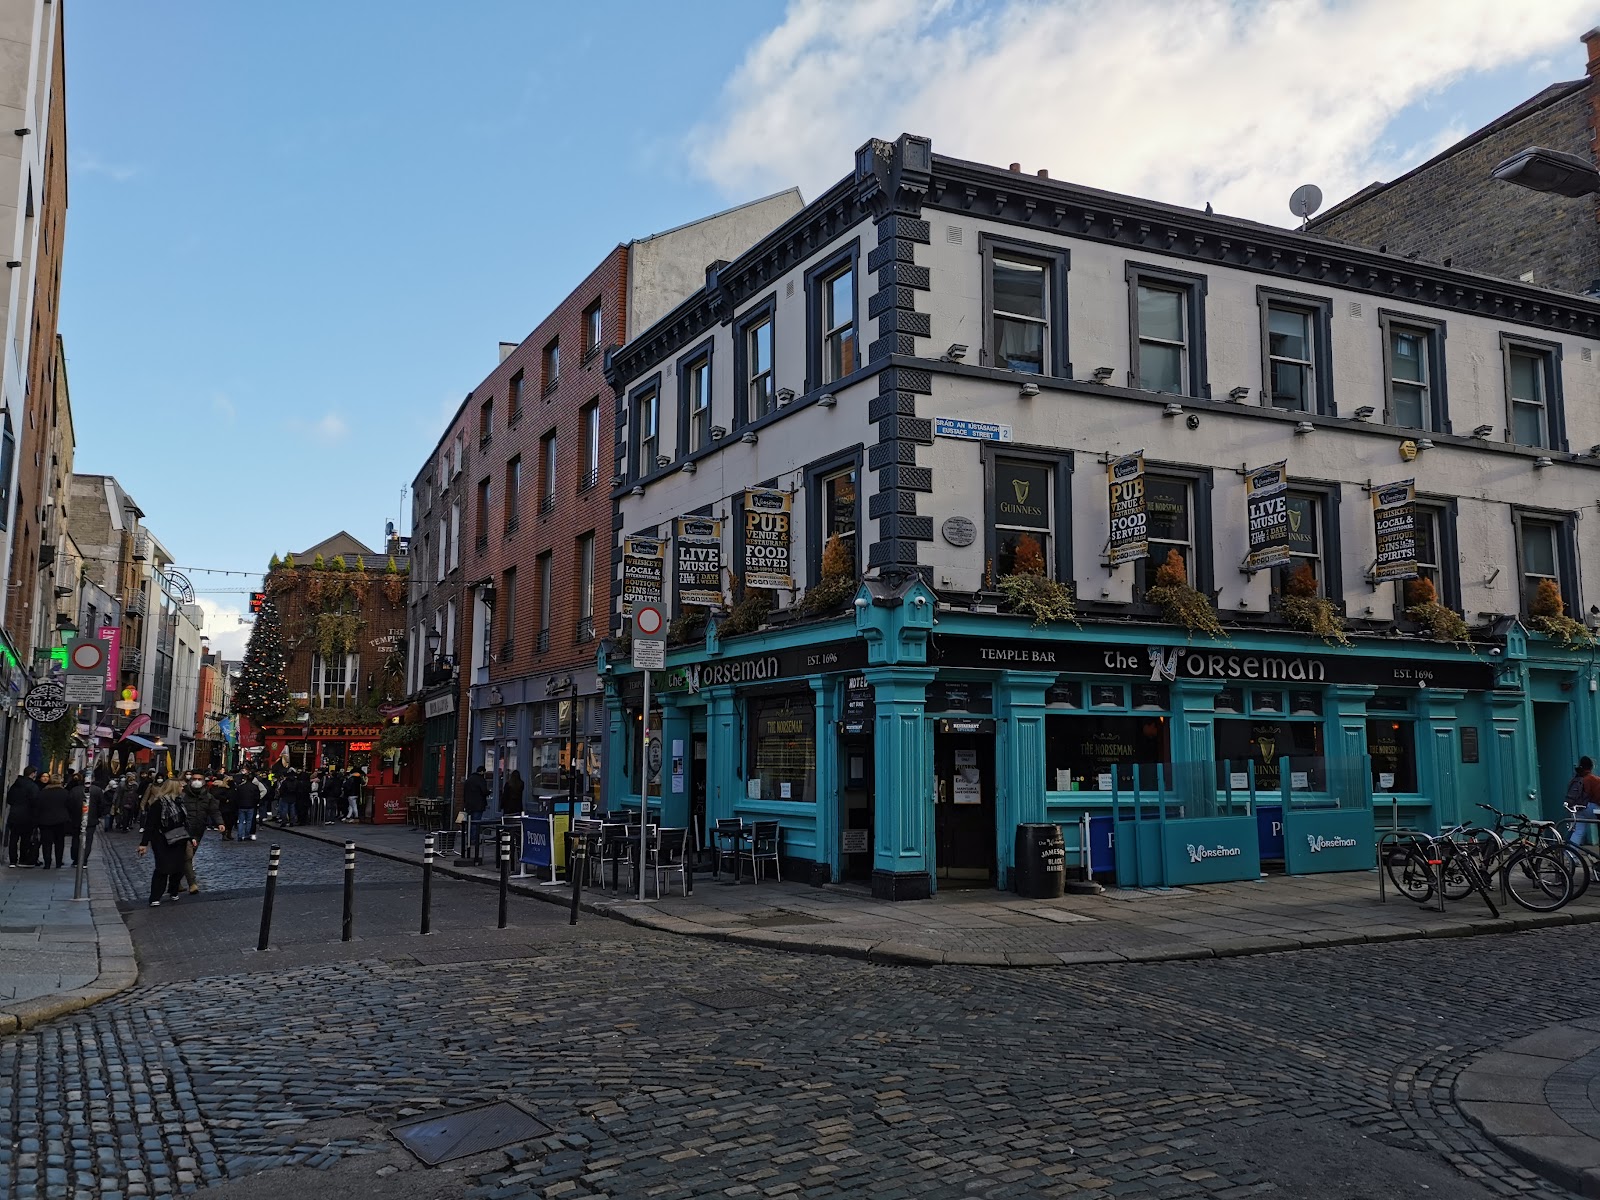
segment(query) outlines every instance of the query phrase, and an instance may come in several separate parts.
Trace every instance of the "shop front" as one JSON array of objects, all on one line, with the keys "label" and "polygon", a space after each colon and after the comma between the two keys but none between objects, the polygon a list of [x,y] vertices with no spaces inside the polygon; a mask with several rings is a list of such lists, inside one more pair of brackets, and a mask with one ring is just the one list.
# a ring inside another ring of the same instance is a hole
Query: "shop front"
[{"label": "shop front", "polygon": [[421,746],[421,769],[417,793],[419,797],[433,799],[453,799],[456,774],[455,763],[458,728],[457,694],[452,681],[445,687],[423,695],[424,730]]},{"label": "shop front", "polygon": [[1231,641],[1191,645],[1172,627],[1130,622],[1034,627],[1024,618],[951,610],[915,581],[886,604],[874,593],[855,618],[782,629],[672,652],[651,685],[658,760],[640,761],[640,676],[622,667],[608,677],[613,768],[604,797],[609,808],[637,806],[643,780],[665,823],[706,831],[721,817],[781,822],[785,878],[869,881],[878,896],[915,899],[949,887],[1011,887],[1016,825],[1048,821],[1062,826],[1073,864],[1087,830],[1097,866],[1109,870],[1112,820],[1224,821],[1230,838],[1248,821],[1257,832],[1217,853],[1195,825],[1186,830],[1164,881],[1253,876],[1261,860],[1295,871],[1351,869],[1371,862],[1370,828],[1397,824],[1429,828],[1474,815],[1478,799],[1500,797],[1508,808],[1555,787],[1540,778],[1539,762],[1556,754],[1565,779],[1577,724],[1591,718],[1573,661],[1530,669],[1527,639],[1515,625],[1494,643],[1468,646],[1362,637],[1349,649],[1274,630],[1236,632]]},{"label": "shop front", "polygon": [[315,770],[322,767],[347,771],[358,769],[367,775],[369,784],[389,782],[390,762],[378,745],[384,729],[382,724],[321,725],[268,725],[263,728],[265,739],[265,762],[269,767],[292,766],[299,770]]},{"label": "shop front", "polygon": [[498,814],[501,789],[513,771],[522,778],[525,811],[533,811],[535,806],[565,803],[570,799],[595,803],[599,794],[604,705],[595,669],[587,669],[521,677],[473,687],[475,762],[483,764],[491,781],[491,811]]}]

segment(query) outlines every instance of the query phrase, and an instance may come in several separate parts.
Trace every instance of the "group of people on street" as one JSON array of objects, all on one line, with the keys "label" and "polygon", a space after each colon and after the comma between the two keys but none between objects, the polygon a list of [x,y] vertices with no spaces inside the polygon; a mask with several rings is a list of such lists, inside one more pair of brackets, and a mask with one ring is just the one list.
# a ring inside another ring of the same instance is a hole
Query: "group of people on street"
[{"label": "group of people on street", "polygon": [[[81,858],[86,860],[106,807],[105,789],[92,778],[88,779],[69,768],[57,776],[28,767],[14,780],[6,792],[5,845],[7,866],[59,869],[65,865],[66,848],[70,844],[72,865],[76,866]],[[85,807],[88,811],[87,836],[83,833]]]},{"label": "group of people on street", "polygon": [[338,823],[356,823],[364,820],[365,774],[359,766],[348,771],[323,766],[314,771],[305,771],[290,767],[274,775],[275,799],[270,818],[280,825],[330,825]]}]

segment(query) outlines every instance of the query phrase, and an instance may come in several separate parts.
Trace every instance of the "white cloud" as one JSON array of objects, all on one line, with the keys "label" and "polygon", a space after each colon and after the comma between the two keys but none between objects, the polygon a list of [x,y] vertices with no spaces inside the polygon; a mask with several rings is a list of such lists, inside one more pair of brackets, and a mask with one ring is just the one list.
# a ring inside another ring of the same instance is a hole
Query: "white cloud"
[{"label": "white cloud", "polygon": [[86,153],[79,153],[71,156],[70,165],[78,174],[97,174],[105,176],[115,182],[125,182],[137,176],[141,169],[135,166],[107,162],[92,154]]},{"label": "white cloud", "polygon": [[782,24],[754,46],[726,85],[721,112],[690,135],[691,153],[700,171],[733,194],[797,183],[811,196],[849,172],[853,150],[870,136],[926,133],[938,152],[990,163],[1021,162],[1026,169],[1097,187],[1286,224],[1289,192],[1301,182],[1317,182],[1330,202],[1410,164],[1380,137],[1396,114],[1474,71],[1549,55],[1568,66],[1561,77],[1581,75],[1578,33],[1595,23],[1595,0],[1542,0],[1537,4],[1508,4],[1501,0],[1113,0],[792,0]]},{"label": "white cloud", "polygon": [[241,623],[244,608],[232,601],[225,602],[199,595],[196,602],[204,613],[204,624],[202,630],[213,652],[219,653],[224,660],[242,659],[251,626]]},{"label": "white cloud", "polygon": [[301,418],[291,418],[287,423],[288,429],[298,434],[306,434],[323,443],[333,443],[342,440],[349,431],[348,422],[339,414],[331,411],[316,419],[308,421]]}]

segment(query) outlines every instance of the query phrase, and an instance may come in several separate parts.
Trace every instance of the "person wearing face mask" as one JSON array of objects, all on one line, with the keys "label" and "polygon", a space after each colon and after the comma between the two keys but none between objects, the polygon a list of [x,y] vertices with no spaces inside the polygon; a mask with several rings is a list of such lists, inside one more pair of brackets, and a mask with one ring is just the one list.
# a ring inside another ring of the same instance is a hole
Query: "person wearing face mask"
[{"label": "person wearing face mask", "polygon": [[194,866],[194,857],[206,831],[212,829],[222,832],[225,828],[217,797],[198,774],[190,773],[181,793],[180,799],[186,814],[190,838],[186,848],[184,875],[190,894],[200,892]]}]

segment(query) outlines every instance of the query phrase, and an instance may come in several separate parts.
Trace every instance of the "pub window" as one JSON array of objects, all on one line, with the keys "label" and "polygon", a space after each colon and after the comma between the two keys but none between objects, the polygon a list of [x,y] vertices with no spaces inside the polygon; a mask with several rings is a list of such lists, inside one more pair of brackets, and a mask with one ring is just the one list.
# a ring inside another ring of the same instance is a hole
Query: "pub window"
[{"label": "pub window", "polygon": [[1201,275],[1130,263],[1125,267],[1129,293],[1129,318],[1132,359],[1129,384],[1142,390],[1199,397],[1210,397],[1206,365],[1204,306],[1207,280]]},{"label": "pub window", "polygon": [[1135,594],[1142,598],[1155,583],[1156,572],[1165,565],[1171,553],[1175,551],[1184,568],[1186,582],[1204,592],[1210,586],[1207,538],[1203,524],[1205,514],[1200,511],[1198,480],[1147,473],[1145,483],[1148,556],[1135,562]]},{"label": "pub window", "polygon": [[857,243],[852,244],[805,275],[808,312],[808,389],[825,386],[854,372],[858,365],[856,302],[857,296],[856,279]]},{"label": "pub window", "polygon": [[1323,298],[1258,287],[1265,405],[1285,411],[1328,414],[1333,411],[1330,341],[1331,302]]},{"label": "pub window", "polygon": [[861,566],[859,530],[861,521],[861,448],[857,446],[847,451],[809,464],[805,467],[806,517],[806,533],[805,560],[810,582],[820,581],[822,561],[829,539],[837,536],[858,574]]},{"label": "pub window", "polygon": [[759,790],[759,799],[814,803],[816,754],[814,701],[810,691],[788,696],[752,699],[748,703],[748,730],[747,780]]},{"label": "pub window", "polygon": [[1157,764],[1165,766],[1162,774],[1170,787],[1171,775],[1167,717],[1153,713],[1134,715],[1059,715],[1046,713],[1046,789],[1054,791],[1106,791],[1113,776],[1119,789],[1131,789],[1137,775],[1140,788],[1155,788],[1158,781]]},{"label": "pub window", "polygon": [[632,432],[634,452],[633,473],[636,478],[646,476],[656,469],[656,463],[659,447],[659,388],[651,385],[633,397]]},{"label": "pub window", "polygon": [[735,390],[733,423],[735,428],[763,417],[774,410],[776,397],[774,370],[774,299],[770,299],[742,317],[736,327],[734,342],[735,368]]},{"label": "pub window", "polygon": [[1373,789],[1380,792],[1414,793],[1418,791],[1417,763],[1414,721],[1385,716],[1368,718],[1366,725],[1367,752],[1371,762]]},{"label": "pub window", "polygon": [[1015,573],[1041,573],[1053,579],[1056,575],[1054,469],[1053,464],[1036,460],[995,458],[993,472],[992,514],[994,554],[993,570],[996,578]]},{"label": "pub window", "polygon": [[1227,718],[1214,721],[1215,758],[1219,766],[1233,776],[1247,775],[1253,763],[1255,784],[1258,789],[1277,790],[1282,786],[1281,762],[1287,757],[1291,774],[1289,782],[1291,791],[1317,791],[1325,786],[1322,723],[1314,719],[1303,720],[1264,718],[1243,719]]},{"label": "pub window", "polygon": [[1335,510],[1331,494],[1290,491],[1287,496],[1289,563],[1274,569],[1273,589],[1275,594],[1280,596],[1315,587],[1301,593],[1340,598],[1336,533],[1331,515]]},{"label": "pub window", "polygon": [[708,349],[686,363],[680,362],[678,370],[679,386],[679,412],[677,425],[678,457],[694,453],[710,444],[712,371],[711,354]]},{"label": "pub window", "polygon": [[1385,422],[1394,426],[1433,432],[1447,430],[1444,361],[1443,357],[1445,330],[1442,324],[1418,321],[1406,315],[1379,312],[1382,329],[1386,387]]},{"label": "pub window", "polygon": [[1535,614],[1535,606],[1542,584],[1552,583],[1559,594],[1569,615],[1577,611],[1577,599],[1573,585],[1573,555],[1569,520],[1553,516],[1519,513],[1515,517],[1518,559],[1522,580],[1522,615],[1526,618]]},{"label": "pub window", "polygon": [[857,541],[858,474],[854,466],[823,476],[819,482],[821,491],[822,541],[824,550],[828,541],[837,536],[848,553],[851,561],[859,563]]},{"label": "pub window", "polygon": [[351,654],[337,654],[326,656],[320,653],[314,653],[312,665],[312,695],[315,702],[322,707],[340,708],[355,705],[355,684],[358,673],[358,656]]},{"label": "pub window", "polygon": [[987,318],[980,361],[984,364],[1026,373],[1059,376],[1071,375],[1066,352],[1065,305],[1068,256],[1065,250],[1007,240],[984,234],[980,236],[980,252],[983,263],[983,302]]},{"label": "pub window", "polygon": [[1419,503],[1415,507],[1415,530],[1414,539],[1418,576],[1414,579],[1397,581],[1397,604],[1402,611],[1423,602],[1431,589],[1433,599],[1448,608],[1459,607],[1459,583],[1455,567],[1454,538],[1450,510],[1444,506]]},{"label": "pub window", "polygon": [[1508,440],[1515,444],[1548,449],[1566,449],[1566,442],[1560,371],[1561,349],[1558,344],[1515,338],[1502,334],[1501,339],[1506,393]]}]

